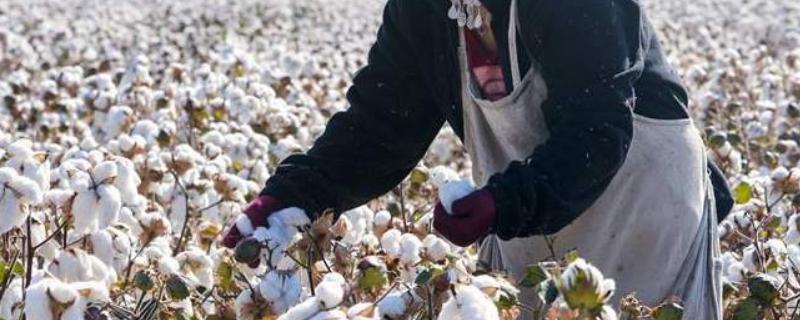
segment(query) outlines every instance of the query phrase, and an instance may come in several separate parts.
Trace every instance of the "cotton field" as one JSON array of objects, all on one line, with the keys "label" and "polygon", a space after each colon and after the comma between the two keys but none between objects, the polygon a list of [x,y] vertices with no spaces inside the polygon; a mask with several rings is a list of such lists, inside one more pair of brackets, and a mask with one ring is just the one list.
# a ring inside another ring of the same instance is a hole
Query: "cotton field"
[{"label": "cotton field", "polygon": [[[380,22],[383,0],[284,0],[86,1],[0,0],[0,319],[465,319],[514,319],[523,311],[541,319],[681,319],[682,303],[674,299],[646,306],[632,292],[616,292],[616,285],[576,252],[531,266],[524,280],[487,272],[478,262],[475,248],[458,248],[432,232],[432,208],[439,198],[446,206],[473,187],[460,181],[470,176],[470,165],[454,132],[444,129],[416,170],[392,192],[336,219],[330,213],[313,222],[297,207],[271,214],[269,229],[236,221],[247,202],[257,195],[282,158],[310,147],[332,114],[348,107],[345,94],[354,72],[363,64]],[[800,164],[800,2],[789,0],[644,0],[672,61],[690,89],[694,119],[703,130],[709,151],[727,173],[738,205],[720,226],[725,319],[800,319]],[[219,244],[223,230],[235,223],[252,229],[254,235],[232,250]],[[519,291],[528,288],[540,293],[536,301],[521,301]]]}]

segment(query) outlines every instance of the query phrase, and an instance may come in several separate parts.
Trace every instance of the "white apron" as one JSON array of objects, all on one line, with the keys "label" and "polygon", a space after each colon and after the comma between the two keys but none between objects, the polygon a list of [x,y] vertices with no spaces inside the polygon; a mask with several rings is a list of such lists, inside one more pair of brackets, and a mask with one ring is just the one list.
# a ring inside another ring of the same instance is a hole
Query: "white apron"
[{"label": "white apron", "polygon": [[[646,304],[655,305],[672,296],[680,297],[685,307],[685,319],[722,319],[721,285],[718,261],[719,251],[713,193],[707,177],[705,149],[699,133],[691,119],[660,120],[634,115],[633,136],[626,160],[600,198],[577,219],[554,236],[555,254],[560,257],[572,249],[599,268],[605,276],[617,280],[617,293],[611,300],[615,306],[623,295],[634,292]],[[492,174],[503,171],[512,161],[525,159],[549,137],[541,107],[547,96],[547,87],[534,62],[524,77],[520,75],[516,43],[517,21],[516,4],[514,0],[511,9],[508,38],[513,84],[513,91],[503,99],[494,102],[482,99],[469,71],[463,28],[460,32],[459,56],[461,68],[465,145],[472,162],[473,178],[478,185],[484,185]],[[520,238],[505,242],[490,235],[481,246],[481,259],[501,271],[507,271],[516,279],[521,279],[526,267],[549,257],[550,252],[543,237]],[[532,290],[523,290],[522,302],[531,306],[536,299]],[[532,315],[526,314],[520,318],[529,319]]]}]

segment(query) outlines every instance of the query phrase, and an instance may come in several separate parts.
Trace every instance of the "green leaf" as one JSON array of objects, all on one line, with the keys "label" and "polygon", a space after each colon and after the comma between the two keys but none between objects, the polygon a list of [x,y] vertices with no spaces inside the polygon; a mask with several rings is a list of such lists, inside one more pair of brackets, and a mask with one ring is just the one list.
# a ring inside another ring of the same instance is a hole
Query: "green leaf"
[{"label": "green leaf", "polygon": [[658,307],[654,312],[653,317],[657,320],[679,320],[683,319],[684,309],[682,306],[676,303],[672,302],[673,303],[666,303]]},{"label": "green leaf", "polygon": [[576,261],[579,257],[577,250],[571,250],[564,257],[567,263],[572,263]]},{"label": "green leaf", "polygon": [[24,276],[25,272],[25,268],[23,264],[21,262],[17,262],[13,265],[12,269],[13,273],[17,275],[18,276]]},{"label": "green leaf", "polygon": [[422,286],[422,285],[426,285],[432,281],[434,279],[440,275],[443,274],[443,270],[438,268],[428,268],[419,273],[415,281],[416,284]]},{"label": "green leaf", "polygon": [[547,274],[543,268],[537,264],[533,265],[527,266],[526,272],[524,277],[520,283],[521,286],[529,288],[535,287],[548,278]]},{"label": "green leaf", "polygon": [[154,282],[152,278],[147,271],[138,271],[134,276],[134,282],[137,287],[143,291],[147,291],[151,290],[154,286]]},{"label": "green leaf", "polygon": [[5,283],[5,280],[8,274],[8,272],[6,269],[7,265],[4,261],[0,261],[0,283]]},{"label": "green leaf", "polygon": [[767,275],[760,274],[751,278],[748,282],[748,286],[750,293],[750,297],[763,305],[770,305],[779,295],[778,284],[775,279]]},{"label": "green leaf", "polygon": [[744,182],[740,182],[733,190],[735,201],[738,204],[743,204],[749,202],[753,197],[753,187],[748,183]]},{"label": "green leaf", "polygon": [[383,288],[388,282],[385,273],[378,268],[373,267],[362,270],[359,278],[358,279],[358,287],[363,290],[370,290]]},{"label": "green leaf", "polygon": [[222,262],[217,266],[216,272],[217,278],[219,282],[219,287],[224,291],[230,291],[234,289],[233,268],[230,264],[226,262]]},{"label": "green leaf", "polygon": [[756,299],[749,297],[738,303],[735,307],[734,311],[733,320],[760,320],[761,307]]},{"label": "green leaf", "polygon": [[190,296],[189,288],[183,279],[180,276],[174,275],[167,279],[166,285],[167,287],[167,292],[172,299],[176,301],[182,300]]}]

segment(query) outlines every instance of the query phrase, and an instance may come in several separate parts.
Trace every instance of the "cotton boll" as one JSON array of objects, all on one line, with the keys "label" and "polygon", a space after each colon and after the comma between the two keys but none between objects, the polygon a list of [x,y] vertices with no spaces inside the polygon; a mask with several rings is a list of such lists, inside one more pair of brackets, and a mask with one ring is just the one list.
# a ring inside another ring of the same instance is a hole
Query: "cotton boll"
[{"label": "cotton boll", "polygon": [[304,210],[294,207],[290,207],[292,208],[283,209],[272,214],[273,215],[282,220],[284,225],[295,227],[300,227],[305,226],[310,224],[311,222]]},{"label": "cotton boll", "polygon": [[252,311],[258,307],[252,297],[254,293],[249,289],[245,289],[239,294],[234,302],[234,309],[238,320],[239,319],[253,319],[253,316],[251,315]]},{"label": "cotton boll", "polygon": [[52,278],[45,278],[38,282],[31,284],[26,290],[26,301],[24,311],[27,318],[41,320],[45,320],[56,319],[51,312],[52,309],[51,304],[58,304],[67,307],[71,306],[77,301],[79,296],[77,290],[62,282]]},{"label": "cotton boll", "polygon": [[420,261],[420,255],[422,243],[416,235],[410,233],[406,233],[401,236],[400,243],[400,259],[402,263],[409,264],[414,264]]},{"label": "cotton boll", "polygon": [[75,194],[75,190],[63,189],[51,189],[46,192],[44,196],[45,203],[49,205],[53,206],[57,208],[61,208],[65,206],[72,198]]},{"label": "cotton boll", "polygon": [[171,202],[169,214],[170,224],[175,227],[174,231],[182,230],[184,224],[187,218],[188,209],[186,195],[180,192],[175,194]]},{"label": "cotton boll", "polygon": [[141,182],[141,180],[137,173],[133,162],[128,159],[119,157],[115,161],[117,165],[118,175],[113,185],[119,190],[122,199],[126,200],[135,198],[139,195],[137,189]]},{"label": "cotton boll", "polygon": [[109,226],[117,221],[122,204],[119,191],[113,186],[104,184],[97,187],[97,193],[99,197],[99,201],[96,203],[99,210],[98,215],[97,227],[102,229]]},{"label": "cotton boll", "polygon": [[0,198],[0,213],[2,213],[4,217],[0,221],[0,234],[4,234],[16,227],[19,227],[25,220],[26,216],[20,209],[18,200],[12,195],[10,190],[7,190],[0,185],[0,194],[3,194]]},{"label": "cotton boll", "polygon": [[74,219],[73,224],[74,232],[80,235],[89,233],[97,229],[98,222],[99,208],[96,195],[93,190],[84,188],[78,192],[75,198],[74,198],[71,210]]},{"label": "cotton boll", "polygon": [[43,193],[40,187],[35,181],[23,176],[15,176],[9,181],[5,184],[11,189],[20,195],[19,199],[21,203],[34,204],[40,203],[43,199]]},{"label": "cotton boll", "polygon": [[427,235],[423,242],[423,246],[427,255],[431,260],[436,261],[440,261],[444,260],[450,251],[450,245],[444,240],[432,234]]},{"label": "cotton boll", "polygon": [[383,211],[380,211],[375,214],[373,222],[375,227],[388,227],[389,223],[390,223],[392,218],[390,212],[385,210],[381,210]]},{"label": "cotton boll", "polygon": [[320,302],[317,297],[312,297],[296,305],[291,308],[285,313],[279,316],[277,320],[306,320],[311,318],[316,314],[320,312]]},{"label": "cotton boll", "polygon": [[162,256],[158,261],[158,269],[160,273],[168,275],[173,275],[180,274],[180,266],[177,260],[171,257],[167,256]]},{"label": "cotton boll", "polygon": [[483,320],[500,319],[497,308],[493,301],[479,289],[473,286],[458,286],[456,289],[456,295],[450,297],[444,304],[438,318],[442,320],[466,320],[479,319]]},{"label": "cotton boll", "polygon": [[109,179],[116,178],[118,175],[118,168],[116,163],[112,161],[104,161],[93,168],[92,173],[92,177],[95,184],[100,184],[104,182]]},{"label": "cotton boll", "polygon": [[296,272],[272,271],[267,273],[259,284],[259,292],[270,304],[273,312],[277,314],[283,314],[291,307],[298,303],[303,293],[302,285],[299,274]]},{"label": "cotton boll", "polygon": [[50,179],[51,166],[49,161],[45,160],[41,162],[37,160],[33,159],[28,159],[23,163],[22,175],[27,178],[37,183],[40,190],[44,191],[49,189],[50,183],[51,177]]},{"label": "cotton boll", "polygon": [[110,233],[104,230],[98,230],[100,231],[93,232],[90,236],[90,240],[92,244],[93,254],[99,259],[108,265],[112,265],[114,258],[114,254],[113,241]]},{"label": "cotton boll", "polygon": [[440,201],[447,211],[448,213],[452,213],[452,204],[459,199],[465,197],[474,191],[475,189],[469,182],[465,181],[455,181],[444,184],[439,190],[439,197]]},{"label": "cotton boll", "polygon": [[394,257],[398,257],[401,251],[400,241],[402,234],[399,230],[395,229],[391,229],[386,231],[381,238],[381,245],[386,254]]},{"label": "cotton boll", "polygon": [[55,241],[51,239],[47,243],[41,244],[46,240],[47,236],[44,224],[37,219],[32,219],[31,228],[31,237],[33,245],[43,244],[36,251],[36,255],[40,256],[46,260],[51,260],[55,257],[58,252],[59,248]]},{"label": "cotton boll", "polygon": [[0,300],[0,318],[5,319],[18,319],[22,310],[22,279],[16,278],[10,283],[5,292],[2,300]]},{"label": "cotton boll", "polygon": [[342,303],[344,296],[344,290],[345,280],[339,273],[329,273],[324,276],[322,281],[315,287],[315,295],[319,300],[321,309],[329,309],[337,306]]},{"label": "cotton boll", "polygon": [[440,188],[446,184],[452,181],[456,181],[461,180],[459,176],[455,171],[448,167],[442,166],[436,166],[429,171],[430,176],[430,180],[434,185],[435,187]]},{"label": "cotton boll", "polygon": [[410,294],[407,292],[392,292],[384,297],[383,300],[379,301],[377,305],[381,316],[386,317],[395,318],[403,316],[405,313],[411,298]]}]

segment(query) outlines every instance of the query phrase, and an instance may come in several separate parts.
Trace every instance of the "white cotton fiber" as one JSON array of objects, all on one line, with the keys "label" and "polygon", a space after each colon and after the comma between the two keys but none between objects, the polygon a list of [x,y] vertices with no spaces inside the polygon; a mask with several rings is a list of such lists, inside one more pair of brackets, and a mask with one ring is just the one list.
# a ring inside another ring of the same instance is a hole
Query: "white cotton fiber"
[{"label": "white cotton fiber", "polygon": [[278,320],[306,320],[310,318],[316,314],[320,312],[320,304],[318,298],[312,297],[296,305],[291,308],[285,313],[278,317]]},{"label": "white cotton fiber", "polygon": [[99,212],[99,208],[97,204],[97,198],[94,190],[88,189],[80,190],[74,199],[71,210],[74,218],[73,224],[74,232],[80,235],[89,233],[97,229],[97,219]]},{"label": "white cotton fiber", "polygon": [[22,298],[22,279],[16,278],[10,283],[5,292],[2,300],[0,300],[0,318],[5,319],[18,319],[22,310],[21,306]]},{"label": "white cotton fiber", "polygon": [[448,213],[452,213],[452,204],[459,199],[463,198],[471,193],[476,190],[469,182],[461,180],[463,181],[457,181],[449,182],[440,187],[439,192],[439,199],[443,206],[444,206]]},{"label": "white cotton fiber", "polygon": [[24,222],[26,217],[23,211],[19,207],[19,203],[16,197],[14,197],[10,190],[5,190],[0,184],[0,192],[2,192],[2,197],[0,197],[0,216],[3,216],[0,220],[0,235],[6,233],[16,227],[18,227]]},{"label": "white cotton fiber", "polygon": [[390,223],[392,218],[390,212],[385,210],[384,210],[377,212],[374,217],[373,222],[374,226],[379,227],[387,227]]},{"label": "white cotton fiber", "polygon": [[425,249],[425,251],[429,258],[434,261],[440,261],[445,259],[450,252],[450,247],[449,243],[433,234],[428,234],[423,241],[423,246]]},{"label": "white cotton fiber", "polygon": [[416,235],[410,233],[406,233],[401,236],[400,243],[400,259],[402,263],[409,264],[414,264],[420,261],[420,255],[422,243]]},{"label": "white cotton fiber", "polygon": [[273,215],[282,220],[283,224],[294,227],[300,227],[311,224],[310,220],[306,214],[304,210],[294,207],[283,209],[272,214]]},{"label": "white cotton fiber", "polygon": [[322,309],[329,309],[338,306],[342,301],[344,297],[344,288],[345,280],[339,273],[328,273],[323,279],[315,288],[315,295],[319,300]]},{"label": "white cotton fiber", "polygon": [[67,202],[75,195],[75,191],[68,189],[51,189],[46,192],[44,197],[45,201],[48,205],[54,206],[58,208],[64,207]]},{"label": "white cotton fiber", "polygon": [[493,301],[479,289],[473,286],[457,286],[455,295],[450,297],[444,304],[438,318],[440,320],[489,320],[500,319],[498,311]]},{"label": "white cotton fiber", "polygon": [[93,182],[96,184],[104,183],[108,179],[114,178],[118,176],[118,171],[117,164],[112,161],[104,161],[99,164],[92,169],[92,174]]},{"label": "white cotton fiber", "polygon": [[99,209],[97,227],[103,229],[109,226],[117,221],[122,204],[120,193],[113,185],[104,184],[97,187],[97,193],[99,197],[97,204],[97,208]]},{"label": "white cotton fiber", "polygon": [[452,169],[448,167],[442,166],[437,166],[429,170],[430,180],[434,185],[435,187],[440,188],[447,183],[452,181],[456,181],[460,179],[459,175]]},{"label": "white cotton fiber", "polygon": [[377,305],[381,316],[398,317],[402,316],[406,311],[408,303],[409,302],[405,299],[410,297],[407,292],[393,292],[385,296]]},{"label": "white cotton fiber", "polygon": [[6,183],[9,187],[15,191],[21,196],[19,199],[22,203],[36,204],[40,203],[43,199],[43,193],[37,182],[26,177],[22,176],[16,176],[10,181]]},{"label": "white cotton fiber", "polygon": [[395,229],[390,229],[383,234],[381,238],[381,245],[386,254],[391,256],[398,257],[400,254],[401,249],[400,245],[400,241],[402,234],[399,230]]}]

